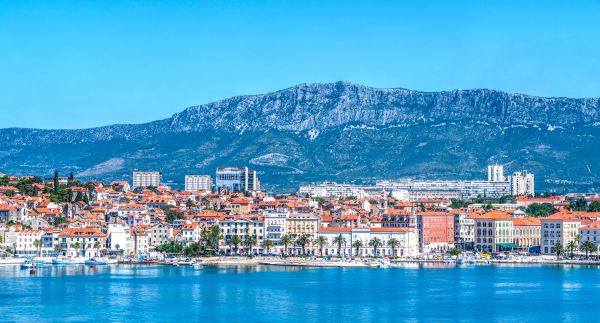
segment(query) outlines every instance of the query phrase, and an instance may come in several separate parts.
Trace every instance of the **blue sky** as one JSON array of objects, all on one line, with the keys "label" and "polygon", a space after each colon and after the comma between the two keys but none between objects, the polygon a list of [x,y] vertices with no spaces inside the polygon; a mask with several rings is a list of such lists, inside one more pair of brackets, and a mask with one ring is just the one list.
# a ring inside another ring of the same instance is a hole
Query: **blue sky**
[{"label": "blue sky", "polygon": [[187,107],[237,95],[262,93],[284,88],[300,83],[345,80],[378,87],[401,87],[427,91],[483,87],[546,96],[599,97],[600,91],[600,4],[589,1],[518,1],[222,1],[0,1],[0,127],[79,128],[118,123],[137,123],[165,118]]}]

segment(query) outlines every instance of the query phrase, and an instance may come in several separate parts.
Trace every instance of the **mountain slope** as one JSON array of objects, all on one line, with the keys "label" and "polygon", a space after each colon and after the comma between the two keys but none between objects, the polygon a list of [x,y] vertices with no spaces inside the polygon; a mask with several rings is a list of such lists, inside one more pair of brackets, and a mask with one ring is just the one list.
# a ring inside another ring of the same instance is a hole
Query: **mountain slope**
[{"label": "mountain slope", "polygon": [[170,118],[140,125],[116,125],[90,129],[72,130],[0,129],[0,170],[7,173],[24,174],[48,174],[57,167],[61,172],[73,172],[87,178],[107,179],[130,178],[132,169],[155,169],[163,171],[165,178],[180,184],[185,174],[213,174],[216,167],[226,165],[247,165],[260,171],[263,184],[270,190],[295,191],[301,183],[329,180],[344,182],[367,182],[377,179],[391,179],[405,176],[435,178],[484,178],[484,166],[491,161],[505,163],[508,170],[526,168],[536,173],[538,188],[555,187],[559,189],[587,189],[600,186],[600,139],[600,103],[598,99],[543,98],[483,89],[440,92],[421,92],[402,89],[377,89],[345,82],[326,84],[304,84],[268,94],[236,97],[186,109]]}]

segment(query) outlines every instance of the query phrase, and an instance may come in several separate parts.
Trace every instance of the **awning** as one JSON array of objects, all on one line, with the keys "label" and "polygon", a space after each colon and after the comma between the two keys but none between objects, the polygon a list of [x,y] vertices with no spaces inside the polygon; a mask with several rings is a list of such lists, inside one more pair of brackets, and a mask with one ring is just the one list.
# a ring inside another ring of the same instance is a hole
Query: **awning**
[{"label": "awning", "polygon": [[504,249],[514,249],[519,248],[519,246],[513,243],[507,243],[503,244],[500,244],[499,246]]}]

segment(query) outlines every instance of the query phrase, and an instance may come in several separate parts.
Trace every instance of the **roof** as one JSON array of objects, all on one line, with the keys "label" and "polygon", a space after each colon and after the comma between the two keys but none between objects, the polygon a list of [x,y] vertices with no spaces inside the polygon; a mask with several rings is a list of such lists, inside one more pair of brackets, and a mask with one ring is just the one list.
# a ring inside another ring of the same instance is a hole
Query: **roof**
[{"label": "roof", "polygon": [[479,214],[475,213],[469,215],[470,218],[475,219],[479,219],[500,220],[507,220],[511,219],[511,217],[508,212],[496,211],[491,211],[483,214]]},{"label": "roof", "polygon": [[547,217],[540,219],[543,221],[580,221],[580,218],[575,215],[576,214],[564,212],[560,212],[551,215]]}]

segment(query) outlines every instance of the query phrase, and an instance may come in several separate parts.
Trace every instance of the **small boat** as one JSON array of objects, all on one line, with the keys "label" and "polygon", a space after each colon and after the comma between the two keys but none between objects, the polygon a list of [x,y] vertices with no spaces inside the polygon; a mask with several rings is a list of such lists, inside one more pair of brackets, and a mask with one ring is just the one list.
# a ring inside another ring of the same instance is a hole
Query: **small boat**
[{"label": "small boat", "polygon": [[194,269],[202,269],[203,267],[203,265],[199,263],[194,263],[193,266]]},{"label": "small boat", "polygon": [[185,258],[187,259],[182,260],[181,259],[178,263],[178,265],[186,266],[190,266],[194,264],[194,262],[189,258]]},{"label": "small boat", "polygon": [[29,259],[27,259],[22,263],[20,265],[20,269],[34,269],[36,268],[36,264]]},{"label": "small boat", "polygon": [[107,265],[107,263],[105,260],[96,258],[91,258],[85,261],[85,265],[95,266],[96,265]]},{"label": "small boat", "polygon": [[52,258],[52,264],[57,265],[76,265],[77,263],[76,261],[71,259],[65,258]]}]

